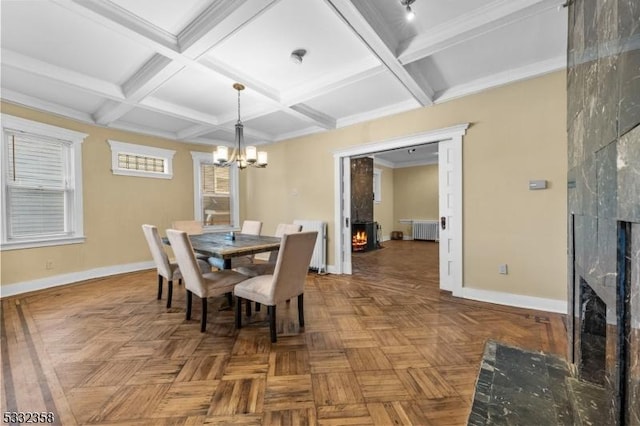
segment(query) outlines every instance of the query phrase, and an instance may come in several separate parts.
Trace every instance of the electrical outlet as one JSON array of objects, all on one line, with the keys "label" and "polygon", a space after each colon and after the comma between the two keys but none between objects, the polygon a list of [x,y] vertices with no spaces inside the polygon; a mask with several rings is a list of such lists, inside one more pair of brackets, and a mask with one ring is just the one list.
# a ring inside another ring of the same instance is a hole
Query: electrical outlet
[{"label": "electrical outlet", "polygon": [[500,264],[499,267],[499,273],[502,274],[508,274],[508,271],[507,264]]},{"label": "electrical outlet", "polygon": [[49,270],[53,269],[53,261],[51,260],[47,260],[45,263],[45,269]]}]

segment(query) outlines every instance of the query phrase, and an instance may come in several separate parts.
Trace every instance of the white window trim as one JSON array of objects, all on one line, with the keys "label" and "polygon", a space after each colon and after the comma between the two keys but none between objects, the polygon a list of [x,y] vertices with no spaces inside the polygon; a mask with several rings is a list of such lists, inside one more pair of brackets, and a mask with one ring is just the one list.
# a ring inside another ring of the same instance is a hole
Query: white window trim
[{"label": "white window trim", "polygon": [[[154,147],[129,143],[113,140],[107,140],[111,148],[112,156],[112,165],[111,170],[114,175],[118,175],[167,179],[172,179],[173,175],[172,161],[176,151]],[[118,154],[129,154],[147,157],[159,158],[165,160],[165,172],[156,172],[125,169],[119,168]]]},{"label": "white window trim", "polygon": [[[191,151],[193,166],[194,188],[194,219],[204,223],[203,210],[200,196],[202,191],[200,176],[200,163],[213,164],[213,157],[211,153],[196,151]],[[204,226],[205,231],[228,231],[232,230],[236,231],[240,230],[239,221],[239,178],[237,165],[233,164],[230,171],[231,179],[231,184],[230,189],[234,195],[232,198],[232,216],[233,224],[231,227],[221,226]]]},{"label": "white window trim", "polygon": [[[2,139],[6,138],[6,131],[13,131],[29,133],[71,142],[73,159],[69,165],[71,167],[70,174],[74,180],[73,201],[74,210],[70,213],[70,221],[74,230],[73,234],[69,236],[37,238],[29,239],[24,238],[17,241],[7,241],[6,215],[3,211],[6,207],[6,173],[0,173],[1,180],[2,224],[0,231],[0,251],[81,243],[85,241],[83,226],[83,198],[82,175],[82,153],[81,146],[88,134],[5,114],[0,114],[0,120],[2,127]],[[5,163],[5,152],[3,148],[0,153],[0,162],[4,171]]]},{"label": "white window trim", "polygon": [[382,184],[382,170],[374,167],[373,176],[373,185],[374,199],[374,203],[379,204],[382,202],[382,196],[381,192]]}]

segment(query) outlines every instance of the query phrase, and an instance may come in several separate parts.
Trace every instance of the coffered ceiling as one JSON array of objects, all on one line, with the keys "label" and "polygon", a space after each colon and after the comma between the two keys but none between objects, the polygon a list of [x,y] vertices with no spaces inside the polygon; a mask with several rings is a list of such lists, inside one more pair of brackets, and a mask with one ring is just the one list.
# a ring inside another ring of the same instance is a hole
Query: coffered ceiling
[{"label": "coffered ceiling", "polygon": [[[411,6],[417,16],[409,23],[405,18],[405,8],[395,0],[1,0],[1,96],[4,100],[99,125],[145,133],[183,141],[213,145],[233,143],[233,126],[237,118],[237,94],[231,84],[239,81],[247,86],[240,99],[246,139],[248,143],[262,144],[336,128],[468,95],[485,89],[564,68],[566,64],[567,16],[561,0],[416,0]],[[291,51],[303,48],[308,52],[299,65],[290,60]]]}]

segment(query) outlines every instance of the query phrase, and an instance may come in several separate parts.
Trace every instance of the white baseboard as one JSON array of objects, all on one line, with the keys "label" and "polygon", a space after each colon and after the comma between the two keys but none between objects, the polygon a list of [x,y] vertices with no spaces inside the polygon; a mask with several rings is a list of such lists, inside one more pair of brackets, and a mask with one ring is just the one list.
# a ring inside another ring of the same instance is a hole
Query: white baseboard
[{"label": "white baseboard", "polygon": [[152,261],[143,262],[97,268],[89,270],[71,273],[52,276],[40,279],[0,286],[0,297],[6,297],[59,286],[96,278],[155,268],[155,263]]},{"label": "white baseboard", "polygon": [[467,299],[516,307],[563,314],[567,314],[567,301],[529,296],[500,292],[463,287],[462,290],[462,297]]}]

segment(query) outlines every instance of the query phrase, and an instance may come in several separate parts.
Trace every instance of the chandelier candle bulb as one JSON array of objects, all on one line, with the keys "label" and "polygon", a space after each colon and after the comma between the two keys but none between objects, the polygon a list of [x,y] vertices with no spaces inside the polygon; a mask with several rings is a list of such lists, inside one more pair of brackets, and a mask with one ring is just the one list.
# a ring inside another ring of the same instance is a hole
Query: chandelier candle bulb
[{"label": "chandelier candle bulb", "polygon": [[257,155],[257,161],[258,165],[262,166],[267,164],[268,163],[267,156],[267,152],[263,151],[259,151]]},{"label": "chandelier candle bulb", "polygon": [[257,159],[257,151],[255,146],[247,146],[246,149],[246,158],[247,162],[252,163],[256,161]]},{"label": "chandelier candle bulb", "polygon": [[217,160],[220,162],[224,162],[228,161],[228,147],[224,146],[218,146],[217,151]]}]

